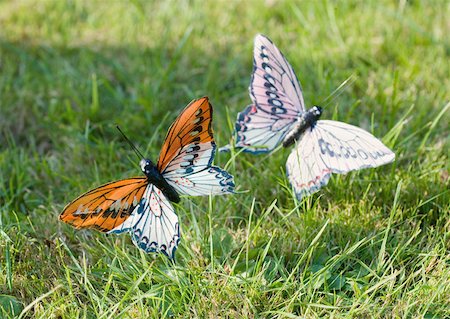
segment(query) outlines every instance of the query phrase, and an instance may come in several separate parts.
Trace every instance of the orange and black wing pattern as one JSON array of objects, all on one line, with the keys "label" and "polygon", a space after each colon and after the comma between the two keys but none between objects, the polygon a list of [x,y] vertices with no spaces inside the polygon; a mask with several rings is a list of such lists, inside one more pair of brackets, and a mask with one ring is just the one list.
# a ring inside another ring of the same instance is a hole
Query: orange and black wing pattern
[{"label": "orange and black wing pattern", "polygon": [[88,192],[80,196],[65,207],[59,219],[77,228],[93,228],[103,232],[109,231],[119,226],[130,216],[134,209],[140,202],[148,185],[148,181],[146,177],[134,177],[113,182],[103,185]]},{"label": "orange and black wing pattern", "polygon": [[163,172],[164,170],[177,155],[179,155],[183,147],[190,145],[213,142],[213,134],[211,125],[212,115],[212,107],[207,97],[204,97],[193,101],[186,107],[170,127],[161,151],[160,154],[157,166],[159,172]]}]

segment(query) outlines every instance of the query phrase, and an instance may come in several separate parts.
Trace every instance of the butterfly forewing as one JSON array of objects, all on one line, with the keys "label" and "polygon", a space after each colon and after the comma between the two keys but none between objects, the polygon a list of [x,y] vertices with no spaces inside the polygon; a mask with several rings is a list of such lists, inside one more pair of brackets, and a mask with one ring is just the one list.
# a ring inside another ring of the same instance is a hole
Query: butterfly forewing
[{"label": "butterfly forewing", "polygon": [[254,104],[263,111],[277,116],[281,118],[297,118],[299,114],[305,112],[305,108],[301,88],[298,80],[291,66],[278,48],[266,37],[262,35],[258,35],[255,39],[254,46],[254,71],[249,89]]},{"label": "butterfly forewing", "polygon": [[176,190],[182,194],[202,196],[200,195],[220,194],[232,192],[234,185],[232,176],[225,171],[212,165],[216,147],[213,136],[211,124],[212,116],[212,107],[207,98],[201,98],[190,103],[177,119],[170,129],[163,146],[158,164],[158,168],[163,176]]},{"label": "butterfly forewing", "polygon": [[66,206],[60,216],[61,220],[77,228],[93,228],[105,232],[110,230],[120,225],[125,222],[131,214],[135,207],[139,204],[148,184],[146,177],[136,177],[117,181],[106,184],[92,190],[82,195]]},{"label": "butterfly forewing", "polygon": [[242,147],[245,151],[254,153],[269,152],[276,148],[283,140],[298,118],[305,110],[301,88],[294,71],[278,48],[266,37],[259,34],[255,39],[254,46],[254,65],[252,77],[249,89],[253,104],[249,106],[242,112],[238,114],[235,128],[236,132],[236,147]]},{"label": "butterfly forewing", "polygon": [[194,148],[200,144],[205,144],[213,142],[213,138],[211,125],[212,113],[212,109],[207,98],[202,98],[197,100],[192,101],[182,112],[171,126],[167,134],[165,141],[161,150],[157,166],[158,170],[162,173],[166,171],[167,167],[180,155],[180,150],[187,146],[192,146]]}]

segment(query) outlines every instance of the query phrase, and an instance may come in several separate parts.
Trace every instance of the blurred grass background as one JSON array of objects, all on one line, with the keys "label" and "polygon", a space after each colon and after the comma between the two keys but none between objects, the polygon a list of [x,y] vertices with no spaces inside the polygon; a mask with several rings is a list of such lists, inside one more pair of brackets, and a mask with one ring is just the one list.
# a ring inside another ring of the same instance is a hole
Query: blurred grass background
[{"label": "blurred grass background", "polygon": [[[1,317],[44,318],[70,318],[229,317],[233,318],[398,317],[444,318],[450,316],[449,130],[450,72],[450,3],[446,1],[97,1],[0,1],[0,299]],[[231,141],[234,116],[250,102],[247,89],[251,75],[253,38],[258,32],[268,35],[286,55],[301,81],[307,106],[320,103],[350,76],[353,81],[326,107],[323,118],[341,120],[370,130],[396,152],[397,160],[389,166],[333,177],[327,188],[298,204],[293,197],[283,170],[289,149],[267,156],[217,154],[216,163],[234,173],[239,195],[223,197],[185,199],[176,208],[182,227],[182,239],[174,266],[163,256],[143,254],[131,244],[129,236],[106,236],[93,231],[76,231],[57,220],[62,207],[84,191],[108,181],[141,174],[134,153],[114,128],[117,123],[147,156],[155,160],[169,125],[193,98],[208,95],[214,107],[213,127],[219,147]]]}]

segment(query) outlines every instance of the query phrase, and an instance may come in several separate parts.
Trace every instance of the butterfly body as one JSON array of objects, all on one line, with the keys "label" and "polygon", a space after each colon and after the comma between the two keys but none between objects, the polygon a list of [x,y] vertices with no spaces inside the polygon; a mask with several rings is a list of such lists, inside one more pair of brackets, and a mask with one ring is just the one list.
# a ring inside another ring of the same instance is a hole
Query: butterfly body
[{"label": "butterfly body", "polygon": [[285,148],[291,145],[300,138],[305,131],[309,128],[313,128],[316,123],[320,117],[322,113],[322,108],[319,106],[315,106],[305,112],[301,114],[298,118],[292,129],[286,135],[284,139],[282,144]]},{"label": "butterfly body", "polygon": [[142,159],[140,163],[141,169],[146,176],[149,182],[154,185],[161,190],[164,195],[172,202],[179,203],[180,199],[179,195],[175,189],[170,185],[162,175],[154,164],[148,159]]}]

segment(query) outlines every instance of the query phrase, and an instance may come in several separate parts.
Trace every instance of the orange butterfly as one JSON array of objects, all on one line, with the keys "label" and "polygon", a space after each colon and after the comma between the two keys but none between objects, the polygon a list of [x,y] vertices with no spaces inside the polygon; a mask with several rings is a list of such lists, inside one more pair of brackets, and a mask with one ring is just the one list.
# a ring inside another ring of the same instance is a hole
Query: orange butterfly
[{"label": "orange butterfly", "polygon": [[162,252],[170,258],[174,258],[174,254],[180,239],[180,235],[178,219],[170,202],[180,202],[179,194],[199,196],[205,195],[234,193],[234,187],[233,176],[212,164],[216,149],[211,126],[213,108],[206,96],[191,102],[178,117],[169,129],[156,166],[148,159],[142,159],[140,165],[145,177],[134,177],[105,184],[82,195],[66,206],[60,216],[61,220],[77,228],[93,228],[103,232],[114,233],[130,232],[134,244],[146,252]]}]

